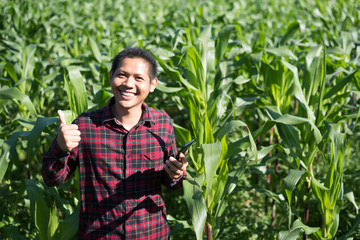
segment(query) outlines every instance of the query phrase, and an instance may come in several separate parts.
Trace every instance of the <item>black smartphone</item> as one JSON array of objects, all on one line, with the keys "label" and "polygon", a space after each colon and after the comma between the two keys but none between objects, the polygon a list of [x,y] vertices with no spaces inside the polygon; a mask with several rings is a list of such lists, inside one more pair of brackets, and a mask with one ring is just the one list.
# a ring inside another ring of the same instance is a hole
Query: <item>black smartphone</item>
[{"label": "black smartphone", "polygon": [[178,152],[176,156],[176,159],[180,159],[179,158],[180,153],[184,153],[185,155],[185,153],[189,148],[195,141],[195,139],[192,139],[192,140],[183,145],[182,147]]}]

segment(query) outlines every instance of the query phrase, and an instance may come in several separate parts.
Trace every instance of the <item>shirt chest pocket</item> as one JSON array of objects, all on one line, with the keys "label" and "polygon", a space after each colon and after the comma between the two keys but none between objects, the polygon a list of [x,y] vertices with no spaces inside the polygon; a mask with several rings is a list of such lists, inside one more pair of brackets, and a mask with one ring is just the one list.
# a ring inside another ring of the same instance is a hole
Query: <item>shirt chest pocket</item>
[{"label": "shirt chest pocket", "polygon": [[143,150],[143,154],[142,169],[145,170],[153,169],[157,171],[162,170],[165,162],[165,153],[159,143],[153,142],[146,144],[146,146]]}]

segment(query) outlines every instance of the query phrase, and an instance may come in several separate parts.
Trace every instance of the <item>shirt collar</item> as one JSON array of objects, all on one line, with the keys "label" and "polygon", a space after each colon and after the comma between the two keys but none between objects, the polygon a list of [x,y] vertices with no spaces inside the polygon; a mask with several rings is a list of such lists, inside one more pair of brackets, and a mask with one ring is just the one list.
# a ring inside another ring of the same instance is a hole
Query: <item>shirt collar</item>
[{"label": "shirt collar", "polygon": [[[115,99],[116,98],[112,97],[109,102],[104,108],[104,110],[101,117],[101,123],[103,124],[106,122],[111,121],[115,121],[115,118],[111,110],[112,105],[115,104]],[[154,118],[150,113],[150,109],[144,101],[142,104],[143,114],[139,122],[139,125],[144,125],[147,123],[154,125],[155,123]]]}]

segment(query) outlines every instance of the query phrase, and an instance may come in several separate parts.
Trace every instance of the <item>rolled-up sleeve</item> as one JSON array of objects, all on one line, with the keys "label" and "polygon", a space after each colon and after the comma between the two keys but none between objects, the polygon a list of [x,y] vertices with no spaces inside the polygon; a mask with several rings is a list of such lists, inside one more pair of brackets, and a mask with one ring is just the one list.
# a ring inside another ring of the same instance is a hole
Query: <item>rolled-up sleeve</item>
[{"label": "rolled-up sleeve", "polygon": [[66,152],[62,151],[57,142],[55,137],[48,151],[43,158],[42,171],[42,175],[45,183],[49,186],[56,186],[60,184],[66,180],[72,172],[76,170],[77,164],[77,153],[78,149],[76,148],[72,149],[70,152]]}]

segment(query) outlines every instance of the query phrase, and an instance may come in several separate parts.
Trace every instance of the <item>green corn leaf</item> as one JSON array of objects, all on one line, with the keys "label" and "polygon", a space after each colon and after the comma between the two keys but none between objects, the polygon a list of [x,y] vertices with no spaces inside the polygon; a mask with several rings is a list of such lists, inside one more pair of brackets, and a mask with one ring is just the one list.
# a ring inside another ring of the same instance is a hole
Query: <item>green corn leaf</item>
[{"label": "green corn leaf", "polygon": [[244,84],[252,80],[249,78],[245,78],[245,77],[241,75],[237,77],[232,81],[236,84],[239,85],[240,85]]},{"label": "green corn leaf", "polygon": [[27,151],[28,157],[28,161],[29,163],[34,155],[34,151],[36,147],[37,143],[37,141],[45,127],[47,127],[47,126],[58,122],[58,117],[48,118],[39,117],[36,121],[35,125],[31,131],[30,131],[28,139]]},{"label": "green corn leaf", "polygon": [[294,190],[298,182],[306,171],[305,171],[290,169],[290,171],[287,177],[285,178],[284,179],[285,190],[289,205],[288,209],[289,213],[288,211],[289,228],[290,227],[292,214],[291,208],[292,200],[292,193]]},{"label": "green corn leaf", "polygon": [[341,205],[343,204],[337,203],[339,204],[335,204],[335,205],[332,212],[333,219],[333,223],[332,221],[330,229],[329,232],[329,234],[331,237],[336,236],[337,232],[338,232],[340,216],[339,215],[341,209]]},{"label": "green corn leaf", "polygon": [[308,119],[303,118],[287,114],[286,114],[274,120],[275,122],[287,124],[291,125],[295,125],[299,124],[306,123],[310,124],[313,129],[314,133],[314,137],[317,144],[318,144],[321,142],[322,138],[322,136],[319,130],[315,125],[313,122]]},{"label": "green corn leaf", "polygon": [[42,195],[42,189],[36,185],[33,181],[29,180],[26,181],[27,188],[26,188],[30,201],[32,212],[32,216],[34,216],[35,222],[35,226],[38,228],[40,240],[47,240],[48,238],[48,228],[50,213],[50,211]]},{"label": "green corn leaf", "polygon": [[13,154],[15,154],[17,143],[18,145],[18,138],[28,138],[30,132],[28,131],[17,131],[16,133],[15,131],[7,141],[7,145],[8,144],[10,148],[9,153],[9,159],[11,160],[13,156]]},{"label": "green corn leaf", "polygon": [[168,214],[166,216],[167,219],[170,223],[175,222],[176,224],[180,224],[182,229],[191,229],[191,222],[187,220],[180,220],[173,217],[172,215]]},{"label": "green corn leaf", "polygon": [[182,83],[186,87],[195,91],[198,91],[198,89],[192,85],[192,84],[182,77],[179,71],[166,64],[163,60],[158,57],[154,55],[155,58],[169,77],[175,81]]},{"label": "green corn leaf", "polygon": [[219,64],[224,54],[229,42],[230,35],[234,28],[234,25],[227,25],[221,29],[216,40],[216,46],[215,44],[216,51],[215,55],[216,55],[215,61],[215,65]]},{"label": "green corn leaf", "polygon": [[309,52],[306,56],[306,62],[304,72],[307,73],[304,77],[304,79],[302,83],[304,88],[305,95],[307,102],[310,102],[310,98],[313,96],[317,98],[318,97],[317,93],[319,92],[319,86],[322,79],[321,78],[323,65],[321,59],[322,45],[312,47]]},{"label": "green corn leaf", "polygon": [[170,58],[176,55],[171,51],[167,50],[163,48],[160,48],[152,46],[149,50],[152,54],[154,56],[156,56],[164,60],[172,59]]},{"label": "green corn leaf", "polygon": [[326,85],[326,54],[324,49],[323,51],[322,58],[321,58],[319,66],[317,71],[317,75],[320,80],[319,86],[320,84],[320,90],[319,88],[320,95],[318,101],[318,109],[316,123],[317,125],[322,122],[323,118],[322,111],[323,113],[323,107],[324,97]]},{"label": "green corn leaf", "polygon": [[235,155],[238,154],[243,151],[250,147],[251,154],[250,152],[248,159],[249,160],[253,160],[257,161],[258,155],[257,147],[255,142],[254,139],[253,135],[252,135],[250,130],[248,128],[248,132],[249,134],[241,139],[230,144],[229,144],[227,152],[224,159],[226,159],[230,158]]},{"label": "green corn leaf", "polygon": [[212,27],[210,23],[209,25],[203,26],[201,29],[200,36],[199,34],[198,40],[199,44],[198,45],[199,47],[197,48],[201,61],[204,71],[205,75],[204,79],[206,79],[206,73],[212,71],[214,67],[213,64],[207,64],[209,63],[213,63],[214,61],[214,55],[212,49],[213,41],[211,38],[211,29]]},{"label": "green corn leaf", "polygon": [[88,37],[90,45],[92,52],[94,55],[98,63],[101,63],[101,54],[98,47],[97,43],[90,37]]},{"label": "green corn leaf", "polygon": [[[209,95],[208,96],[208,112],[209,110],[209,106],[215,106],[213,117],[209,119],[221,119],[224,115],[225,114],[230,101],[232,101],[230,91],[233,84],[233,79],[228,77],[227,76],[228,62],[221,62],[219,65],[220,72],[217,74],[222,76],[220,78],[219,76],[216,80],[214,88],[210,87],[211,83],[207,83],[208,89],[207,88],[208,93],[214,93]],[[215,94],[216,91],[216,96]]]},{"label": "green corn leaf", "polygon": [[[257,160],[258,154],[257,147],[252,135],[252,134],[249,128],[248,129],[249,135],[248,135],[250,143],[251,149],[252,152],[255,157],[254,161],[255,159],[256,163],[258,159]],[[251,157],[250,158],[251,160]]]},{"label": "green corn leaf", "polygon": [[87,93],[85,85],[84,80],[78,68],[74,66],[69,66],[67,69],[68,74],[68,78],[65,74],[65,85],[70,105],[70,108],[74,114],[75,112],[76,116],[78,116],[82,113],[87,111],[88,110],[88,106]]},{"label": "green corn leaf", "polygon": [[[36,44],[31,44],[27,46],[26,46],[23,57],[23,65],[22,78],[30,77],[33,75],[33,71],[35,67],[35,64],[34,57],[37,46]],[[25,92],[24,90],[23,92]]]},{"label": "green corn leaf", "polygon": [[4,67],[5,71],[9,74],[12,80],[16,83],[19,81],[18,77],[13,65],[9,62],[7,62]]},{"label": "green corn leaf", "polygon": [[173,123],[175,132],[175,135],[178,141],[178,143],[182,145],[191,140],[191,133],[188,129],[184,128],[177,124]]},{"label": "green corn leaf", "polygon": [[54,201],[54,203],[50,210],[50,214],[49,218],[47,234],[47,239],[55,239],[54,237],[59,224],[59,219],[56,206]]},{"label": "green corn leaf", "polygon": [[165,82],[164,82],[159,79],[158,78],[158,83],[156,87],[156,89],[162,92],[167,93],[176,93],[184,89],[182,88],[184,87],[173,87],[167,86]]},{"label": "green corn leaf", "polygon": [[205,92],[205,73],[203,65],[200,57],[194,46],[190,46],[186,51],[182,61],[182,64],[186,72],[187,79],[192,86],[200,91],[200,95],[202,96],[206,96],[204,90]]},{"label": "green corn leaf", "polygon": [[320,190],[324,190],[327,191],[330,189],[326,187],[325,188],[324,184],[320,183],[313,175],[311,178],[311,182],[314,187]]},{"label": "green corn leaf", "polygon": [[305,97],[301,87],[300,80],[299,82],[298,70],[296,67],[289,63],[283,60],[282,59],[281,63],[293,73],[294,89],[294,96],[298,99],[300,103],[305,109],[307,111],[308,117],[312,122],[315,121],[315,116],[313,112],[308,105],[308,104]]},{"label": "green corn leaf", "polygon": [[204,127],[205,133],[205,143],[212,143],[214,142],[213,129],[213,128],[210,123],[209,120],[207,113],[205,113],[204,121],[205,121]]},{"label": "green corn leaf", "polygon": [[[253,159],[256,161],[257,161],[258,153],[256,144],[254,140],[254,137],[251,132],[248,126],[246,125],[249,135],[235,142],[230,144],[226,156],[226,158],[230,158],[232,156],[237,154],[242,151],[246,148],[250,146],[252,152],[252,153],[249,157],[249,159]],[[238,122],[236,122],[232,123],[238,126],[242,125],[242,123]],[[269,130],[271,128],[270,126]],[[255,159],[254,157],[255,155]]]},{"label": "green corn leaf", "polygon": [[268,121],[267,121],[263,124],[256,130],[254,131],[253,136],[256,140],[257,137],[262,135],[270,131],[270,130],[276,123],[274,121],[270,120]]},{"label": "green corn leaf", "polygon": [[238,167],[234,170],[230,172],[229,171],[228,178],[228,182],[227,180],[225,191],[224,189],[224,194],[230,194],[233,192],[237,185],[237,181],[238,182],[245,171],[247,165],[247,161],[243,161],[240,167]]},{"label": "green corn leaf", "polygon": [[80,208],[77,208],[72,214],[60,222],[58,227],[56,236],[57,236],[59,240],[62,240],[73,239],[77,234],[79,226],[79,222]]},{"label": "green corn leaf", "polygon": [[[224,193],[225,191],[228,178],[229,171],[227,161],[225,160],[226,161],[222,161],[218,177],[216,178],[217,182],[215,191],[216,191],[214,196],[213,199],[213,204],[210,209],[211,210],[213,206],[214,206],[221,201],[227,201],[224,199],[226,195]],[[223,152],[225,147],[227,147],[226,139],[223,139],[222,142],[222,148]],[[221,207],[218,207],[220,208],[216,211],[221,211]],[[220,214],[220,213],[221,212],[217,213]]]},{"label": "green corn leaf", "polygon": [[292,191],[290,191],[287,189],[285,189],[286,196],[288,201],[288,227],[290,230],[292,215],[292,207],[291,209],[292,201]]},{"label": "green corn leaf", "polygon": [[4,176],[7,170],[9,162],[10,162],[9,155],[10,157],[10,146],[2,139],[0,139],[0,146],[1,150],[0,151],[0,183],[1,183]]},{"label": "green corn leaf", "polygon": [[0,99],[6,99],[17,100],[23,104],[31,114],[36,115],[36,110],[32,102],[28,96],[15,87],[14,87],[12,88],[11,88],[0,90]]},{"label": "green corn leaf", "polygon": [[306,172],[307,171],[302,170],[298,170],[290,169],[290,171],[286,178],[284,178],[284,185],[286,189],[292,192],[295,189],[296,185],[301,178]]},{"label": "green corn leaf", "polygon": [[286,231],[281,231],[279,234],[279,240],[297,240],[300,233],[302,233],[302,229],[300,228],[296,228]]},{"label": "green corn leaf", "polygon": [[201,145],[203,150],[203,159],[205,166],[206,186],[205,200],[206,199],[207,199],[212,189],[213,179],[215,176],[217,168],[218,165],[221,160],[221,142],[215,142],[217,143],[207,144],[203,144]]},{"label": "green corn leaf", "polygon": [[250,146],[250,142],[248,136],[242,138],[241,139],[229,144],[228,146],[228,150],[225,159],[228,159],[242,152],[242,151],[246,151],[246,149]]},{"label": "green corn leaf", "polygon": [[290,38],[294,36],[296,32],[300,30],[300,25],[298,21],[294,21],[296,22],[292,22],[290,25],[289,24],[285,34],[284,35],[280,40],[280,45],[284,45]]},{"label": "green corn leaf", "polygon": [[[291,125],[287,124],[278,124],[280,123],[279,121],[276,125],[278,129],[283,142],[290,148],[295,148],[299,151],[301,151],[299,132],[298,129]],[[277,119],[281,117],[282,116],[278,107],[273,106],[269,106],[267,107],[266,108],[267,112],[271,119]],[[270,129],[276,122],[272,120],[268,121],[258,129],[259,132],[257,132],[256,136],[262,132],[263,134],[265,130],[270,130]]]},{"label": "green corn leaf", "polygon": [[298,219],[293,224],[291,229],[287,231],[281,231],[279,234],[279,240],[294,240],[298,239],[299,234],[303,232],[305,232],[306,235],[309,235],[314,233],[320,229],[321,228],[315,227],[311,227],[307,226],[304,224]]},{"label": "green corn leaf", "polygon": [[348,192],[344,195],[347,200],[351,203],[352,203],[354,208],[355,208],[356,212],[357,215],[358,213],[359,208],[355,200],[355,197],[353,192],[351,191],[352,192]]},{"label": "green corn leaf", "polygon": [[41,204],[39,201],[36,201],[35,204],[35,225],[37,228],[39,232],[39,234],[40,240],[44,240],[49,239],[47,235],[47,226],[49,218],[47,215],[49,211],[49,210],[44,201],[43,200]]},{"label": "green corn leaf", "polygon": [[252,160],[260,160],[267,156],[273,149],[276,145],[269,145],[271,146],[263,147],[259,150],[257,152],[257,157],[253,155],[251,155],[249,159]]},{"label": "green corn leaf", "polygon": [[247,125],[241,121],[239,120],[232,120],[227,122],[226,122],[219,130],[217,133],[215,138],[219,140],[220,140],[228,133],[238,127],[246,127]]},{"label": "green corn leaf", "polygon": [[[331,124],[326,124],[327,128],[329,132],[329,137],[332,143],[332,158],[334,162],[334,167],[338,172],[338,170],[342,170],[342,166],[339,166],[338,168],[338,160],[339,162],[342,158],[340,159],[339,155],[341,154],[342,149],[344,145],[346,135],[342,133],[341,132],[340,126],[337,124],[333,124],[329,123]],[[340,164],[342,162],[341,160]]]},{"label": "green corn leaf", "polygon": [[190,179],[183,182],[184,192],[184,198],[187,204],[189,210],[192,217],[192,222],[196,236],[197,240],[203,240],[203,231],[207,216],[206,204],[203,197],[203,193],[201,187],[204,181],[204,175],[200,175],[197,179]]},{"label": "green corn leaf", "polygon": [[359,69],[357,69],[349,75],[340,80],[337,84],[330,89],[324,96],[324,100],[325,99],[329,98],[335,94],[336,94],[340,91],[352,80],[353,80],[354,75],[359,71],[360,71]]},{"label": "green corn leaf", "polygon": [[311,47],[311,48],[306,56],[306,67],[309,68],[310,68],[313,63],[314,63],[314,59],[316,59],[316,58],[321,56],[321,53],[323,49],[323,47],[322,45],[318,45],[318,46]]},{"label": "green corn leaf", "polygon": [[288,58],[297,60],[297,58],[293,53],[293,52],[286,47],[279,47],[277,48],[264,48],[265,52],[271,53],[277,56],[282,57],[288,57]]}]

